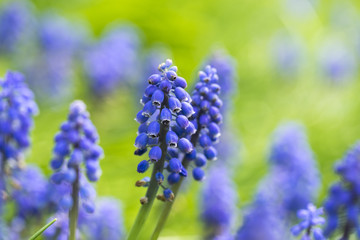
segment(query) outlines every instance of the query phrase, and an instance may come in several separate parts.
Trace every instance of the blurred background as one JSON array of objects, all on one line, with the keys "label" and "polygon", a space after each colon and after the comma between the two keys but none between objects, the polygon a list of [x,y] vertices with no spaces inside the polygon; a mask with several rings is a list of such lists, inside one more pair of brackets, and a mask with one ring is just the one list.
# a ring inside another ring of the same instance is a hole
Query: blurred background
[{"label": "blurred background", "polygon": [[[268,170],[267,162],[272,133],[280,123],[290,120],[298,121],[304,125],[320,171],[322,184],[316,203],[321,204],[330,185],[336,179],[332,166],[359,137],[360,133],[360,85],[358,69],[360,64],[360,2],[344,0],[294,0],[190,1],[150,1],[82,0],[62,1],[37,0],[33,1],[1,1],[0,20],[0,68],[3,77],[7,69],[22,71],[35,94],[41,112],[35,119],[35,127],[32,133],[33,144],[27,162],[39,164],[48,175],[54,136],[67,115],[69,103],[76,99],[83,99],[88,106],[93,121],[98,130],[105,157],[100,163],[104,173],[97,185],[97,191],[100,196],[115,195],[122,203],[125,227],[129,230],[139,208],[139,198],[145,194],[145,189],[134,188],[135,181],[143,177],[135,171],[140,158],[134,155],[134,142],[138,125],[133,119],[141,107],[139,100],[146,85],[147,78],[162,61],[170,57],[179,69],[179,75],[187,79],[191,88],[197,76],[197,72],[211,56],[218,54],[228,57],[237,69],[233,78],[235,82],[228,116],[229,128],[237,140],[226,143],[237,150],[231,153],[232,170],[238,196],[239,209],[251,202],[259,182]],[[162,236],[182,236],[196,239],[201,233],[199,193],[202,183],[194,182],[189,177],[183,193],[178,199],[163,232]],[[242,213],[240,209],[237,219],[239,226]],[[155,211],[162,202],[155,202]]]}]

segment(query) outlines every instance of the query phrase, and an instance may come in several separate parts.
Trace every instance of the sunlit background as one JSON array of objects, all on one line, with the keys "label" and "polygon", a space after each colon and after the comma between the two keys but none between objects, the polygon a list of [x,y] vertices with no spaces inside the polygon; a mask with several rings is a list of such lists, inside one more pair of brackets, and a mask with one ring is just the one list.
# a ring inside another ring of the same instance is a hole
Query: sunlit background
[{"label": "sunlit background", "polygon": [[[243,208],[250,203],[261,179],[268,172],[267,161],[273,132],[280,124],[289,120],[299,122],[304,125],[320,171],[322,184],[316,204],[321,205],[329,187],[336,178],[332,166],[360,136],[360,86],[358,70],[360,61],[360,1],[285,0],[199,1],[188,0],[176,1],[145,1],[87,0],[57,1],[39,0],[31,2],[1,1],[0,20],[0,64],[1,76],[5,75],[7,69],[21,71],[34,92],[41,112],[35,119],[35,127],[32,133],[33,145],[26,162],[39,164],[46,174],[50,174],[49,162],[52,156],[53,138],[62,122],[66,119],[69,104],[75,99],[82,99],[87,104],[93,121],[98,130],[105,157],[101,162],[103,174],[96,185],[98,196],[115,196],[121,201],[125,226],[129,231],[139,208],[139,198],[145,194],[145,188],[135,188],[134,183],[144,176],[136,172],[136,167],[141,158],[133,155],[135,138],[138,125],[134,120],[136,114],[141,108],[139,100],[146,86],[148,77],[156,66],[167,58],[171,58],[179,70],[179,74],[188,80],[191,89],[199,70],[212,55],[230,56],[236,70],[228,117],[229,127],[237,141],[228,142],[230,148],[235,149],[231,154],[232,173],[238,195],[236,218],[233,229],[238,229],[241,224]],[[179,236],[197,239],[202,235],[202,226],[199,220],[201,191],[203,183],[196,182],[189,178],[171,213],[162,236]],[[152,226],[156,218],[156,209],[163,203],[156,201],[148,226]],[[17,19],[4,18],[4,11],[13,11],[21,17]],[[6,32],[6,21],[10,22],[12,34],[1,35]],[[105,84],[97,79],[109,79]]]}]

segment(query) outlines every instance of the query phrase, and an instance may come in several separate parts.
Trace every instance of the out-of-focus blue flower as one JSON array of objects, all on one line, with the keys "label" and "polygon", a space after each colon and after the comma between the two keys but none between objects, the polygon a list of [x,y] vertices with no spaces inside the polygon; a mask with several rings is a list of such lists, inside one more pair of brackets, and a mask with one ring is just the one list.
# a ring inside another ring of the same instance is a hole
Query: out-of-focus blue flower
[{"label": "out-of-focus blue flower", "polygon": [[[193,170],[193,175],[196,180],[203,180],[205,176],[203,170],[200,168],[204,166],[201,160],[205,158],[210,161],[213,161],[217,159],[217,150],[214,146],[219,140],[221,133],[219,125],[222,123],[222,115],[220,109],[222,107],[223,103],[219,96],[220,92],[219,78],[215,69],[208,65],[205,67],[205,71],[199,71],[199,82],[195,85],[195,89],[192,95],[192,100],[191,104],[193,107],[195,113],[190,117],[191,121],[198,130],[195,135],[197,139],[193,138],[194,143],[199,145],[198,149],[202,149],[202,153],[198,152],[187,157],[186,160],[195,160],[196,169],[195,167]],[[200,158],[199,162],[195,159]]]},{"label": "out-of-focus blue flower", "polygon": [[355,53],[351,51],[351,50],[344,42],[332,40],[327,42],[323,43],[319,51],[319,65],[321,74],[328,80],[334,83],[343,83],[349,81],[354,80],[355,75],[357,70],[356,63]]},{"label": "out-of-focus blue flower", "polygon": [[260,194],[258,194],[255,200],[251,206],[246,210],[242,226],[241,226],[236,235],[235,239],[240,240],[248,239],[255,240],[272,240],[287,239],[291,239],[287,234],[288,232],[281,214],[281,209],[278,208],[278,206],[274,206],[272,201],[265,197]]},{"label": "out-of-focus blue flower", "polygon": [[138,53],[140,46],[140,40],[136,29],[130,26],[124,26],[120,27],[118,26],[112,28],[105,32],[101,40],[92,46],[85,55],[83,60],[84,62],[84,70],[89,82],[91,88],[94,93],[99,96],[103,96],[115,90],[122,83],[126,83],[128,84],[135,80],[139,71],[137,69],[139,58]]},{"label": "out-of-focus blue flower", "polygon": [[266,185],[268,186],[272,186],[269,194],[274,196],[278,204],[282,205],[287,214],[293,215],[299,210],[305,208],[309,202],[310,204],[316,196],[320,181],[319,174],[314,157],[313,153],[309,145],[303,128],[301,125],[294,123],[289,123],[282,125],[275,131],[269,159],[270,166],[269,181]]},{"label": "out-of-focus blue flower", "polygon": [[40,18],[36,33],[36,43],[35,47],[34,58],[30,63],[28,62],[23,63],[28,80],[37,95],[44,97],[56,99],[66,97],[72,94],[73,81],[74,77],[74,68],[75,58],[78,53],[83,47],[84,38],[82,28],[75,23],[72,23],[64,18],[52,13],[47,13]]},{"label": "out-of-focus blue flower", "polygon": [[[13,160],[17,162],[21,159],[24,152],[30,145],[30,138],[29,134],[33,124],[33,116],[39,111],[34,100],[32,91],[26,86],[23,75],[17,72],[8,71],[4,79],[0,79],[0,161],[4,167],[3,161],[7,162]],[[1,170],[1,176],[3,173]]]},{"label": "out-of-focus blue flower", "polygon": [[108,198],[103,198],[98,201],[96,205],[96,211],[92,214],[86,214],[83,222],[81,226],[80,225],[81,230],[85,235],[87,240],[96,240],[100,239],[115,240],[121,239],[124,235],[124,229],[121,209],[120,209],[118,201],[116,199]]},{"label": "out-of-focus blue flower", "polygon": [[202,210],[201,217],[204,224],[206,234],[209,239],[232,239],[230,233],[231,228],[233,221],[235,215],[236,217],[236,204],[237,198],[236,189],[230,177],[230,175],[226,167],[221,164],[218,164],[209,171],[208,177],[205,181],[204,188],[202,192],[202,204],[201,202]]},{"label": "out-of-focus blue flower", "polygon": [[313,236],[313,239],[318,240],[325,240],[325,238],[322,233],[322,231],[320,228],[316,227],[325,223],[325,219],[320,216],[324,213],[322,208],[317,209],[312,203],[308,204],[307,209],[303,209],[299,210],[297,214],[299,219],[301,219],[301,222],[291,228],[291,231],[294,236],[297,236],[301,234],[305,229],[305,232],[302,237],[301,239],[308,239],[308,240],[312,239],[311,236]]},{"label": "out-of-focus blue flower", "polygon": [[25,220],[32,217],[41,215],[48,202],[47,193],[48,182],[44,175],[38,167],[30,165],[23,169],[14,172],[11,183],[14,187],[11,193],[12,200],[14,201],[16,209],[16,216]]},{"label": "out-of-focus blue flower", "polygon": [[[179,158],[181,154],[191,154],[195,152],[189,139],[196,131],[195,123],[188,119],[194,114],[190,96],[185,90],[187,84],[185,79],[177,75],[177,66],[172,66],[172,62],[169,58],[165,63],[160,64],[158,68],[158,73],[151,75],[148,79],[149,85],[145,90],[141,102],[144,106],[142,110],[136,115],[136,120],[140,125],[137,138],[135,139],[136,155],[143,155],[150,147],[149,156],[149,160],[144,160],[139,163],[138,168],[138,172],[143,173],[148,169],[150,164],[156,163],[165,164],[165,168],[170,174],[167,179],[169,184],[177,183],[180,179],[180,176],[187,177],[187,172]],[[164,195],[158,199],[172,200],[174,196],[170,189],[164,187]]]},{"label": "out-of-focus blue flower", "polygon": [[326,227],[324,231],[325,236],[330,237],[337,229],[343,235],[343,239],[348,239],[348,238],[352,232],[356,232],[358,239],[360,236],[360,226],[359,222],[360,202],[360,180],[359,176],[360,172],[360,141],[351,148],[345,156],[335,167],[336,173],[341,177],[341,181],[337,182],[330,187],[328,199],[325,201],[324,208],[328,218]]},{"label": "out-of-focus blue flower", "polygon": [[277,33],[273,38],[271,42],[271,51],[272,61],[277,72],[285,77],[290,77],[292,78],[299,73],[302,61],[301,51],[302,52],[301,46],[298,40],[291,36],[287,34],[283,33]]},{"label": "out-of-focus blue flower", "polygon": [[[99,161],[103,154],[102,148],[98,144],[98,135],[95,127],[90,120],[85,104],[81,101],[77,100],[72,103],[70,107],[70,111],[68,116],[68,120],[61,125],[60,131],[55,137],[55,146],[53,150],[54,156],[51,162],[51,167],[54,171],[51,180],[56,184],[64,183],[70,185],[76,181],[78,176],[80,183],[80,190],[79,194],[82,201],[82,205],[87,211],[92,212],[94,209],[94,205],[93,201],[95,197],[95,191],[88,182],[87,179],[91,181],[97,181],[101,175],[101,171]],[[64,210],[69,210],[72,206],[72,200],[70,195],[64,195],[61,199],[60,204]],[[84,176],[83,170],[87,176]]]},{"label": "out-of-focus blue flower", "polygon": [[8,53],[14,51],[19,43],[26,35],[26,33],[29,29],[32,19],[31,12],[28,5],[25,1],[8,1],[0,8],[0,52]]}]

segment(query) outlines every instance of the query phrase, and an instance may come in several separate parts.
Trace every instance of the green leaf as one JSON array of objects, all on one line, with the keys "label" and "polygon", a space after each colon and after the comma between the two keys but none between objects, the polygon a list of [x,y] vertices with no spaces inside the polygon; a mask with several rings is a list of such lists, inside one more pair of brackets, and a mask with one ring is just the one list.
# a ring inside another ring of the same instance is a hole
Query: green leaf
[{"label": "green leaf", "polygon": [[29,238],[29,240],[33,240],[40,236],[42,233],[56,221],[58,220],[56,218],[50,222],[37,231],[34,235]]}]

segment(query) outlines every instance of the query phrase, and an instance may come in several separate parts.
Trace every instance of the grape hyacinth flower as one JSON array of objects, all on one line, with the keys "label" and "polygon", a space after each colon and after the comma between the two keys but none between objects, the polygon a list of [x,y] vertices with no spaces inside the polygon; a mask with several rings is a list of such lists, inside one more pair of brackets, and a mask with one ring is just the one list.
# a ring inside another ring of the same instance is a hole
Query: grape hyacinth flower
[{"label": "grape hyacinth flower", "polygon": [[223,236],[228,236],[229,232],[230,232],[234,217],[236,214],[236,203],[237,197],[234,184],[231,179],[227,167],[218,164],[209,171],[209,177],[206,179],[202,193],[202,204],[201,202],[202,209],[201,218],[204,223],[206,239],[212,239],[216,238],[222,239]]},{"label": "grape hyacinth flower", "polygon": [[17,72],[8,71],[4,79],[0,79],[0,197],[0,212],[4,200],[3,198],[8,194],[7,189],[7,177],[11,177],[13,171],[18,170],[23,164],[24,156],[23,158],[24,152],[30,145],[30,131],[33,125],[33,116],[39,111],[33,97],[33,94],[26,84],[25,84],[23,75]]},{"label": "grape hyacinth flower", "polygon": [[303,127],[299,124],[291,122],[280,126],[275,132],[269,159],[270,168],[269,181],[267,185],[269,188],[269,195],[273,195],[278,203],[283,206],[288,216],[295,215],[298,210],[305,208],[307,204],[311,203],[316,196],[318,188],[320,183],[319,174],[314,157],[313,153],[306,138]]},{"label": "grape hyacinth flower", "polygon": [[[193,147],[193,149],[185,154],[182,159],[182,165],[185,171],[192,162],[195,166],[192,171],[193,178],[197,181],[201,181],[205,179],[205,173],[203,169],[207,162],[208,161],[213,161],[217,159],[217,151],[214,146],[218,141],[221,134],[219,125],[222,121],[222,116],[220,109],[222,105],[222,101],[219,97],[220,89],[218,82],[218,76],[216,73],[216,69],[210,66],[206,66],[204,70],[199,72],[199,82],[195,85],[195,89],[193,92],[191,105],[193,110],[184,105],[181,112],[187,115],[191,112],[189,123],[193,124],[195,128],[189,142]],[[159,235],[163,227],[172,207],[172,204],[167,204],[162,211],[157,225],[151,238],[156,239]],[[172,189],[175,195],[176,195],[180,188],[183,179],[175,179],[177,180]],[[180,128],[176,126],[175,131],[177,133],[181,133]],[[178,145],[181,150],[183,143],[179,140]],[[177,124],[181,126],[183,123],[177,120]]]},{"label": "grape hyacinth flower", "polygon": [[30,131],[33,125],[33,116],[37,114],[38,110],[37,106],[34,100],[33,94],[26,84],[23,75],[17,72],[8,71],[5,78],[0,80],[0,154],[0,158],[3,168],[7,161],[13,160],[19,162],[23,158],[22,156],[24,152],[30,145]]},{"label": "grape hyacinth flower", "polygon": [[121,26],[123,27],[116,26],[105,32],[101,40],[97,43],[90,47],[89,51],[85,55],[83,59],[84,69],[86,75],[91,89],[97,96],[103,97],[107,94],[112,92],[123,83],[131,83],[132,80],[136,79],[136,73],[139,71],[136,69],[138,58],[138,53],[140,46],[140,40],[137,32],[135,28],[131,26]]},{"label": "grape hyacinth flower", "polygon": [[186,177],[187,173],[179,158],[179,153],[188,154],[193,151],[193,147],[188,138],[195,133],[196,129],[194,124],[189,119],[194,112],[193,108],[190,103],[191,99],[189,95],[184,89],[187,85],[185,80],[176,74],[177,66],[172,66],[172,61],[168,59],[167,61],[159,66],[159,70],[160,74],[154,74],[149,77],[149,84],[141,101],[144,106],[142,110],[137,115],[136,119],[140,124],[138,131],[138,136],[135,141],[136,150],[134,154],[142,156],[150,147],[148,154],[149,159],[141,161],[138,165],[137,170],[139,173],[143,173],[149,168],[150,164],[157,165],[158,162],[161,166],[155,173],[156,180],[164,189],[164,195],[158,198],[171,201],[173,197],[172,193],[162,185],[164,178],[162,174],[162,169],[166,163],[165,167],[169,174],[167,181],[170,185],[179,181],[181,175]]},{"label": "grape hyacinth flower", "polygon": [[0,52],[8,53],[16,50],[17,46],[23,39],[26,35],[27,30],[29,29],[29,25],[31,21],[31,12],[29,8],[28,4],[23,1],[9,1],[1,7],[0,12]]},{"label": "grape hyacinth flower", "polygon": [[324,204],[324,208],[328,217],[327,224],[323,234],[327,237],[330,237],[337,229],[342,235],[342,240],[348,240],[353,231],[359,239],[360,237],[360,225],[359,221],[360,203],[360,177],[359,179],[360,171],[360,142],[357,142],[347,153],[343,159],[335,166],[335,171],[341,178],[341,180],[332,185],[329,190],[329,195]]},{"label": "grape hyacinth flower", "polygon": [[[324,237],[321,229],[316,226],[321,225],[325,223],[325,219],[320,216],[324,213],[322,208],[317,209],[312,203],[308,204],[307,209],[302,209],[297,212],[298,218],[302,220],[299,224],[296,225],[291,228],[291,231],[294,236],[299,236],[305,229],[305,232],[302,237],[301,239],[312,240],[310,239],[319,240],[325,240],[325,237]],[[310,237],[313,236],[313,238]]]},{"label": "grape hyacinth flower", "polygon": [[36,31],[34,32],[35,42],[33,57],[33,61],[23,61],[22,66],[25,70],[27,76],[29,76],[29,83],[34,90],[37,96],[44,98],[54,100],[63,99],[72,95],[73,91],[73,83],[69,80],[74,79],[74,65],[77,55],[84,43],[84,32],[81,26],[74,22],[71,22],[59,15],[51,13],[45,13],[39,20]]},{"label": "grape hyacinth flower", "polygon": [[239,229],[235,238],[237,240],[249,239],[254,240],[272,240],[287,239],[291,239],[287,234],[286,227],[283,219],[279,213],[281,213],[281,209],[276,206],[265,196],[265,197],[260,193],[258,193],[255,200],[250,207],[245,213],[245,214],[242,226]]},{"label": "grape hyacinth flower", "polygon": [[102,148],[98,144],[99,137],[95,127],[92,123],[86,110],[86,105],[81,101],[77,100],[71,104],[68,119],[61,126],[60,131],[55,137],[55,146],[53,150],[54,157],[51,162],[51,167],[54,171],[51,179],[54,183],[67,185],[71,194],[67,194],[63,196],[59,203],[66,210],[70,210],[70,239],[74,239],[76,227],[76,220],[78,216],[78,207],[80,199],[85,212],[94,212],[94,205],[95,191],[89,181],[95,182],[99,179],[101,172],[99,161],[103,154]]},{"label": "grape hyacinth flower", "polygon": [[[185,79],[177,75],[177,67],[172,65],[172,61],[168,58],[165,63],[160,64],[158,68],[159,73],[151,75],[148,79],[149,84],[145,91],[141,101],[143,108],[136,116],[136,120],[140,125],[138,129],[138,135],[135,140],[135,145],[136,149],[135,154],[141,156],[148,151],[148,157],[138,164],[137,170],[140,174],[146,172],[150,165],[154,165],[146,196],[139,201],[143,204],[128,237],[130,239],[136,238],[142,225],[147,217],[159,186],[163,187],[163,194],[158,194],[157,199],[164,201],[172,201],[174,198],[174,193],[165,185],[163,169],[166,169],[169,174],[167,177],[167,182],[170,186],[180,181],[181,176],[186,177],[187,172],[181,161],[181,156],[185,154],[189,154],[193,153],[193,146],[189,140],[192,134],[196,133],[196,126],[189,119],[194,113],[191,103],[191,96],[184,90],[187,84]],[[139,180],[135,186],[141,186]]]},{"label": "grape hyacinth flower", "polygon": [[38,217],[42,215],[43,211],[47,206],[48,202],[48,182],[44,175],[38,167],[30,165],[25,168],[14,172],[14,174],[11,183],[14,187],[13,191],[11,193],[12,200],[14,201],[16,208],[16,216],[24,220],[36,216]]},{"label": "grape hyacinth flower", "polygon": [[195,112],[190,118],[197,130],[196,135],[197,139],[192,139],[193,144],[195,145],[199,144],[199,150],[202,150],[202,154],[200,151],[190,154],[185,158],[188,160],[194,160],[195,166],[196,166],[193,170],[193,175],[194,179],[199,181],[204,180],[205,174],[202,168],[206,164],[206,160],[213,161],[217,159],[217,151],[213,144],[218,143],[221,134],[219,124],[222,124],[222,116],[220,109],[222,105],[222,101],[219,97],[220,90],[220,86],[218,83],[218,76],[216,73],[216,69],[211,67],[209,65],[205,67],[205,71],[199,71],[199,77],[200,81],[195,85],[195,89],[192,96],[193,101],[191,103]]}]

